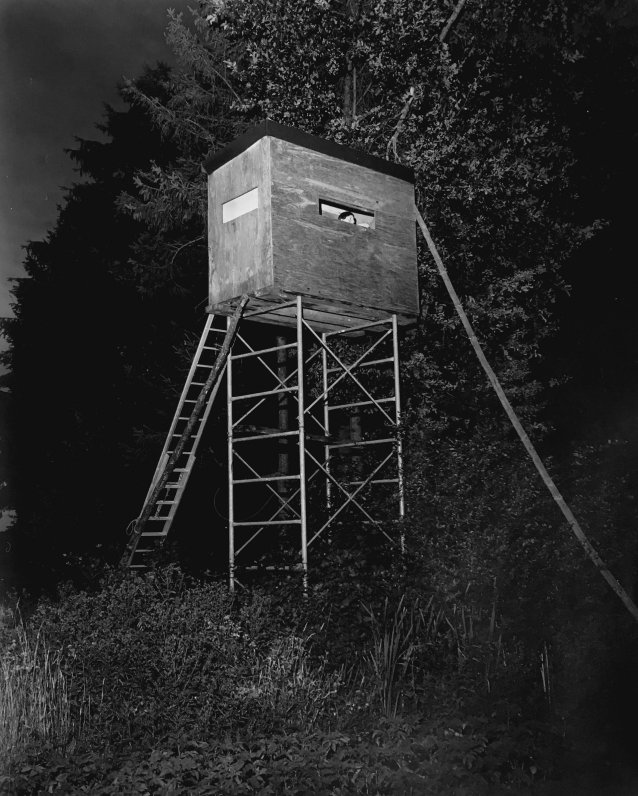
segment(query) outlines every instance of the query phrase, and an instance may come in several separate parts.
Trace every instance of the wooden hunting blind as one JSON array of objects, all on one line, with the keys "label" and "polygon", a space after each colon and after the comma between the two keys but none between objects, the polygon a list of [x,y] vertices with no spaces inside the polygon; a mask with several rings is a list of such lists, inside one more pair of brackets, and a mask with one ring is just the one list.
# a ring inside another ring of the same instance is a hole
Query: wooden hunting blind
[{"label": "wooden hunting blind", "polygon": [[[166,538],[195,462],[195,455],[215,396],[223,380],[227,390],[228,556],[230,588],[243,584],[252,570],[301,570],[307,587],[308,552],[321,538],[353,520],[364,524],[371,540],[375,533],[403,546],[403,531],[391,522],[404,516],[399,357],[399,325],[411,324],[418,312],[414,180],[410,169],[281,125],[265,121],[208,159],[209,302],[207,320],[125,559],[132,570],[146,567]],[[260,322],[288,328],[264,335]],[[251,335],[244,321],[258,324]],[[216,315],[228,316],[223,329]]]},{"label": "wooden hunting blind", "polygon": [[229,314],[240,295],[247,294],[264,305],[273,304],[273,313],[262,314],[262,321],[285,325],[294,325],[275,305],[296,295],[303,295],[309,318],[330,328],[396,313],[399,323],[409,323],[418,312],[413,173],[410,169],[278,124],[266,121],[208,158],[209,312]]}]

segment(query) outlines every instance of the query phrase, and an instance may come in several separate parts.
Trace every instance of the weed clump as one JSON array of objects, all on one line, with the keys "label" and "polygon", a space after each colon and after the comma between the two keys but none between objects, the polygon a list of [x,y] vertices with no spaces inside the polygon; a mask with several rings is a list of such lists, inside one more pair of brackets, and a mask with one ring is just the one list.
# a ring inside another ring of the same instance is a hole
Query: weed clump
[{"label": "weed clump", "polygon": [[233,598],[221,584],[188,579],[173,565],[138,577],[111,572],[93,592],[64,589],[57,600],[41,601],[27,621],[5,628],[2,658],[3,763],[2,792],[152,792],[241,794],[248,793],[491,793],[496,788],[526,784],[551,772],[553,738],[548,728],[508,700],[508,667],[521,674],[517,648],[502,638],[494,612],[459,608],[396,589],[364,602],[377,589],[350,592],[346,605],[339,590],[312,589],[305,600],[293,582],[271,592],[257,590]]}]

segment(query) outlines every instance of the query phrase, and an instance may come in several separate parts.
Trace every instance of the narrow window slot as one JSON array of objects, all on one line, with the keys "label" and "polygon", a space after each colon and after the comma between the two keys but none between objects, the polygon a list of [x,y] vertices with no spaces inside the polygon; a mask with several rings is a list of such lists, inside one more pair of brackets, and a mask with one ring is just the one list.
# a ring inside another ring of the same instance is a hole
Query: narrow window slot
[{"label": "narrow window slot", "polygon": [[360,208],[338,203],[331,200],[327,200],[319,199],[319,213],[338,220],[365,228],[375,229],[375,217],[374,212]]},{"label": "narrow window slot", "polygon": [[253,210],[258,208],[258,188],[256,187],[249,191],[229,201],[222,204],[222,219],[223,223],[229,222]]}]

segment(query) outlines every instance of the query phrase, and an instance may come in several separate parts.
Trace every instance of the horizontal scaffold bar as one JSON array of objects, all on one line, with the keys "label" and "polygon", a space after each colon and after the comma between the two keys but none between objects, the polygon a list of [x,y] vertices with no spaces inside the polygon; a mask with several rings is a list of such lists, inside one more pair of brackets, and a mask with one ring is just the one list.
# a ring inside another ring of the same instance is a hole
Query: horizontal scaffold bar
[{"label": "horizontal scaffold bar", "polygon": [[232,396],[231,401],[236,401],[253,398],[264,397],[284,393],[297,392],[298,388],[294,386],[292,387],[286,387],[265,391],[258,392],[250,394],[244,394],[237,396]]},{"label": "horizontal scaffold bar", "polygon": [[244,479],[237,479],[233,480],[233,484],[243,484],[262,483],[274,481],[299,480],[300,475],[282,475],[280,476],[268,476]]},{"label": "horizontal scaffold bar", "polygon": [[349,442],[328,444],[326,447],[331,448],[336,448],[357,447],[388,443],[396,443],[396,437],[389,438],[385,438],[373,440],[366,440],[354,442]]},{"label": "horizontal scaffold bar", "polygon": [[298,343],[294,342],[293,343],[270,347],[265,349],[255,350],[231,356],[230,358],[234,361],[241,359],[260,355],[277,351],[281,351],[287,349],[296,348],[297,344]]},{"label": "horizontal scaffold bar", "polygon": [[234,435],[233,440],[235,442],[241,442],[257,440],[261,440],[289,436],[298,436],[299,431],[295,430],[293,431],[277,432],[238,437]]},{"label": "horizontal scaffold bar", "polygon": [[233,522],[233,526],[237,527],[240,526],[264,526],[277,525],[300,524],[301,520],[299,519],[291,519],[289,520],[261,521],[253,521],[237,522]]},{"label": "horizontal scaffold bar", "polygon": [[385,398],[379,398],[372,401],[360,401],[349,403],[330,405],[327,407],[329,411],[342,409],[353,408],[390,402],[396,402],[395,397],[387,397]]},{"label": "horizontal scaffold bar", "polygon": [[392,317],[383,319],[350,327],[343,327],[343,328],[325,333],[325,337],[341,335],[373,327],[392,323]]},{"label": "horizontal scaffold bar", "polygon": [[[387,357],[381,359],[364,362],[348,367],[352,370],[359,369],[366,367],[377,366],[375,365],[394,363],[394,357]],[[339,372],[345,368],[329,368],[325,371],[328,373]]]}]

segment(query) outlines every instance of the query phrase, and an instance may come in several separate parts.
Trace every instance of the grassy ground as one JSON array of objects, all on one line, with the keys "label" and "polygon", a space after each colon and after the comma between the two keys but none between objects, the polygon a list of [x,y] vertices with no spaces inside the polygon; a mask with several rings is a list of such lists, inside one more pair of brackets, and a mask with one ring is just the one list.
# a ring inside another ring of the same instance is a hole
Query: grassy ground
[{"label": "grassy ground", "polygon": [[382,596],[373,604],[316,589],[305,600],[292,584],[288,592],[256,593],[234,600],[217,583],[188,582],[175,567],[139,579],[112,574],[92,594],[68,590],[58,601],[41,603],[26,622],[6,611],[2,631],[0,698],[2,793],[305,794],[555,794],[563,743],[547,712],[540,674],[518,642],[504,634],[495,611],[408,593]]}]

